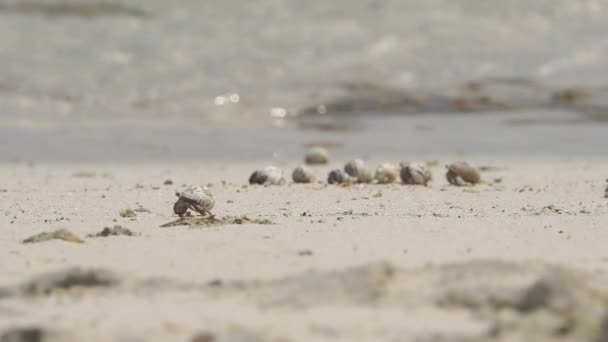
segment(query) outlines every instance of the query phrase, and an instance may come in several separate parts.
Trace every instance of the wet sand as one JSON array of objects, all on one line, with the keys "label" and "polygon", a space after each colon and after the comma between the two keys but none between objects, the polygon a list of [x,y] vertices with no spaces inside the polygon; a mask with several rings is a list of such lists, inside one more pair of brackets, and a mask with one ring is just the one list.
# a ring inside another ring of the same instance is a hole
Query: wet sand
[{"label": "wet sand", "polygon": [[[271,163],[284,167],[288,175],[297,162],[235,162],[96,164],[4,164],[0,169],[2,179],[0,228],[0,332],[19,327],[39,327],[47,340],[130,341],[184,341],[203,331],[214,335],[217,341],[431,340],[551,340],[558,335],[565,340],[602,340],[606,293],[608,203],[604,196],[608,162],[595,158],[514,159],[472,158],[471,163],[488,168],[481,174],[486,183],[472,187],[453,187],[445,181],[443,165],[460,157],[439,157],[439,165],[432,168],[434,180],[430,187],[405,186],[400,184],[337,186],[318,184],[262,187],[245,185],[252,170]],[[171,213],[176,192],[191,184],[209,185],[217,200],[213,212],[219,217],[245,217],[273,224],[253,224],[249,222],[207,227],[161,226],[178,218]],[[81,243],[59,240],[24,244],[20,242],[32,235],[66,228],[85,242]],[[133,235],[89,237],[115,224],[131,230]],[[335,160],[332,165],[313,168],[322,182],[331,166],[340,166],[344,160]],[[563,317],[582,317],[583,323]]]}]

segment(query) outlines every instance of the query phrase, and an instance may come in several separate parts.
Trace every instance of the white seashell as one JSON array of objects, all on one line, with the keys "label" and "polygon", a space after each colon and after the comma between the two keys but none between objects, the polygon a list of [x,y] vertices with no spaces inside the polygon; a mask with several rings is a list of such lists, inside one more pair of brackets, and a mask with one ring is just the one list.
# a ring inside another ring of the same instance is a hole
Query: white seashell
[{"label": "white seashell", "polygon": [[401,168],[400,175],[401,179],[404,184],[423,185],[427,185],[432,179],[432,175],[430,171],[423,164],[419,163],[411,162],[413,163],[401,163]]},{"label": "white seashell", "polygon": [[309,183],[314,181],[315,177],[311,170],[308,167],[304,166],[297,166],[292,173],[292,178],[295,183]]},{"label": "white seashell", "polygon": [[397,179],[398,173],[397,167],[392,164],[388,163],[383,163],[377,167],[374,177],[379,184],[384,184],[393,183]]},{"label": "white seashell", "polygon": [[313,147],[306,153],[305,158],[305,163],[309,165],[327,164],[329,161],[329,153],[325,148],[319,147]]},{"label": "white seashell", "polygon": [[280,168],[273,166],[268,166],[260,170],[257,170],[250,176],[249,181],[250,184],[273,185],[281,185],[285,183],[285,180],[283,176],[283,172]]},{"label": "white seashell", "polygon": [[180,193],[176,193],[178,199],[174,205],[174,212],[181,217],[190,209],[200,213],[202,215],[211,214],[211,210],[215,204],[215,200],[213,195],[207,187],[193,186],[187,187],[187,189]]},{"label": "white seashell", "polygon": [[346,182],[349,178],[349,177],[345,172],[340,169],[335,169],[331,171],[330,172],[328,176],[328,183],[331,184],[341,184]]},{"label": "white seashell", "polygon": [[480,174],[478,170],[472,167],[466,162],[457,162],[446,166],[447,169],[446,178],[450,184],[458,186],[462,186],[468,184],[476,184],[480,182],[481,178]]}]

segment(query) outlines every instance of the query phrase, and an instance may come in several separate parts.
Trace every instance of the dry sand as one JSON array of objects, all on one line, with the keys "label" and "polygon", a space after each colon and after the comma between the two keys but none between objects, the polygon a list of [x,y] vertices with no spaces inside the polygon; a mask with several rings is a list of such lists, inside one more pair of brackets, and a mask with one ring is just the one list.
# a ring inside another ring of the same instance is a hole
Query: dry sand
[{"label": "dry sand", "polygon": [[[431,186],[377,185],[329,186],[322,184],[271,186],[246,186],[251,171],[270,163],[118,164],[2,165],[0,171],[0,332],[6,341],[187,341],[200,332],[198,341],[361,341],[608,340],[606,324],[608,284],[608,199],[604,198],[608,166],[606,160],[471,160],[476,165],[492,166],[481,175],[487,183],[472,187],[450,187],[445,180],[443,164],[461,158],[443,158],[433,169],[434,180]],[[207,227],[159,227],[178,218],[171,213],[176,191],[192,184],[209,185],[216,197],[214,212],[218,217],[245,215],[249,218],[270,220],[274,224],[235,224]],[[83,239],[84,243],[57,240],[25,244],[20,242],[33,235],[65,228]],[[133,231],[133,236],[88,237],[116,224]],[[319,180],[324,181],[330,166],[314,167]],[[297,163],[276,163],[289,173]],[[120,211],[134,209],[136,217],[121,217]],[[171,178],[173,185],[162,184]]]}]

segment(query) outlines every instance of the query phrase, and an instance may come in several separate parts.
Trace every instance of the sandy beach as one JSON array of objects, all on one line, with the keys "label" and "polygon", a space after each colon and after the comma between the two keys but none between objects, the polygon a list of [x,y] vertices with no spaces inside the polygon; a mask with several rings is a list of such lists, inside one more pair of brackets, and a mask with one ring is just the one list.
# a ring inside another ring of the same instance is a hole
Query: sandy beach
[{"label": "sandy beach", "polygon": [[[608,341],[608,147],[606,143],[608,116],[608,7],[606,1],[538,0],[374,0],[370,1],[232,0],[0,0],[0,293],[0,342],[141,342],[160,341],[216,342],[405,341],[423,342],[522,341]],[[371,169],[385,162],[419,161],[429,167],[434,177],[428,187],[394,184],[327,185],[327,174],[353,158],[364,158]],[[174,211],[175,195],[191,186],[207,186],[216,200],[211,217],[189,216],[181,220]],[[329,149],[330,164],[313,167],[317,182],[293,185],[290,174],[313,145]],[[482,183],[471,186],[449,185],[445,165],[463,160],[481,170]],[[268,164],[283,168],[288,183],[280,186],[249,185],[250,174]]]},{"label": "sandy beach", "polygon": [[[320,183],[277,186],[251,186],[246,183],[251,171],[270,163],[281,166],[288,176],[299,161],[115,164],[4,164],[0,169],[2,214],[0,218],[0,331],[28,327],[39,329],[44,341],[86,340],[95,341],[324,341],[529,340],[530,336],[552,341],[564,312],[576,314],[589,295],[605,299],[608,252],[604,247],[608,241],[608,199],[604,198],[608,161],[596,159],[496,159],[476,157],[468,161],[482,168],[483,185],[458,187],[447,184],[444,165],[459,158],[445,157],[431,163],[434,181],[428,186],[357,184],[346,187],[325,185],[325,178],[331,167],[343,165],[342,159],[313,169]],[[200,226],[159,227],[178,218],[172,211],[176,192],[192,184],[207,185],[217,199],[213,213],[219,218],[233,216],[271,222]],[[556,289],[534,314],[520,310],[525,293],[546,275],[580,279],[572,287],[561,281]],[[599,313],[587,309],[583,327],[569,321],[568,331],[559,336],[565,340],[602,340],[603,305]],[[82,243],[57,240],[27,244],[21,242],[32,235],[64,228],[82,238]],[[133,231],[133,236],[87,237],[115,224]],[[136,217],[122,217],[119,212],[132,208]],[[496,328],[509,326],[503,334],[495,334]],[[497,296],[505,302],[494,307]]]}]

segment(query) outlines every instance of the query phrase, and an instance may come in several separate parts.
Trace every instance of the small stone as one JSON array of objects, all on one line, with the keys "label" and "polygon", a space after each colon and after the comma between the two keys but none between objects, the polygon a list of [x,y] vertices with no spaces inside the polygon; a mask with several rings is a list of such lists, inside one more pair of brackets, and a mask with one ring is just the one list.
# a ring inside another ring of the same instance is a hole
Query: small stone
[{"label": "small stone", "polygon": [[423,164],[419,163],[401,163],[401,168],[400,175],[401,179],[404,184],[421,185],[427,185],[432,179],[432,174]]},{"label": "small stone", "polygon": [[397,178],[398,174],[397,167],[392,164],[388,163],[383,163],[377,167],[374,177],[379,184],[386,184],[393,183]]},{"label": "small stone", "polygon": [[316,146],[317,147],[313,147],[306,153],[305,158],[305,163],[309,165],[314,165],[327,164],[329,161],[329,152],[324,148]]},{"label": "small stone", "polygon": [[446,178],[450,184],[457,186],[461,186],[469,184],[476,184],[480,182],[481,178],[480,174],[478,170],[472,167],[466,162],[457,162],[446,166],[447,169]]},{"label": "small stone", "polygon": [[294,169],[294,170],[292,174],[292,178],[295,183],[309,183],[314,181],[315,177],[311,170],[308,167],[304,166],[299,166]]},{"label": "small stone", "polygon": [[163,184],[166,185],[173,185],[173,181],[170,179],[168,179],[164,181]]},{"label": "small stone", "polygon": [[249,184],[270,185],[283,185],[285,182],[282,169],[274,166],[268,166],[262,169],[254,171],[249,178]]},{"label": "small stone", "polygon": [[344,183],[348,180],[349,176],[343,171],[340,169],[335,169],[331,171],[330,170],[328,177],[328,183],[331,184],[340,184]]},{"label": "small stone", "polygon": [[133,210],[129,208],[124,210],[123,209],[120,213],[120,216],[124,218],[133,218],[137,216],[136,212]]}]

